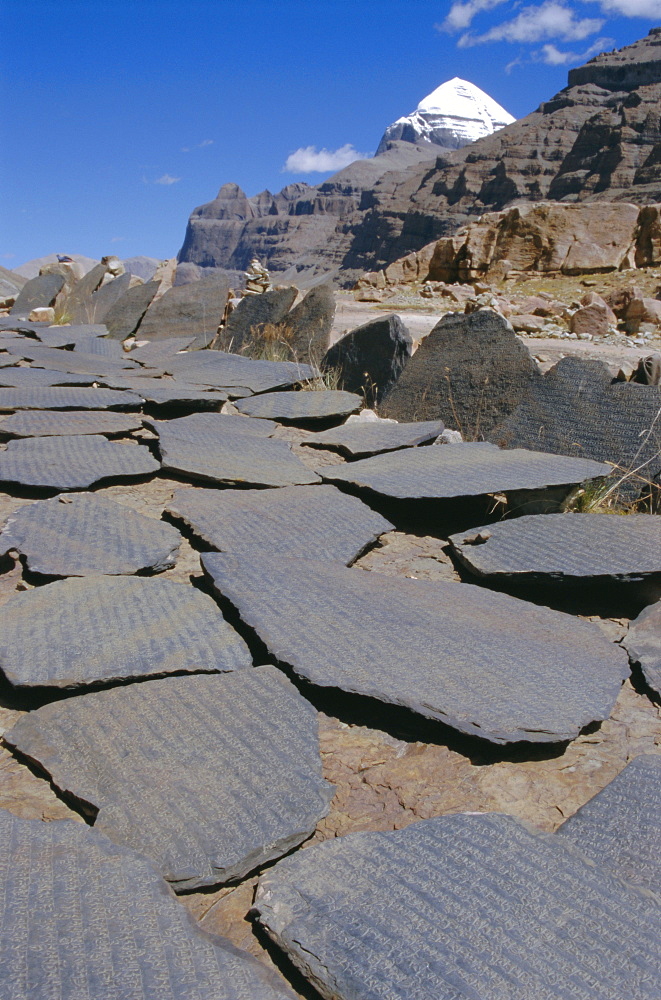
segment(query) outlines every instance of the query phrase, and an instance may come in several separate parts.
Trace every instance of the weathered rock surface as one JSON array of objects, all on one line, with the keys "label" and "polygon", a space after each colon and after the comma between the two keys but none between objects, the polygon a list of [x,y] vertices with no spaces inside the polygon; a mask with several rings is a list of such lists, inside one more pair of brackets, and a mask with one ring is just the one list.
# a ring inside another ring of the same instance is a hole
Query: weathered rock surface
[{"label": "weathered rock surface", "polygon": [[221,277],[213,277],[188,285],[172,287],[166,293],[151,304],[140,324],[140,338],[155,341],[172,337],[177,338],[193,335],[208,344],[215,336],[224,310],[230,283]]},{"label": "weathered rock surface", "polygon": [[569,616],[470,585],[395,579],[319,561],[263,557],[249,560],[208,552],[201,559],[217,590],[236,607],[242,619],[253,628],[274,655],[315,684],[369,696],[385,703],[400,705],[466,733],[501,744],[514,741],[553,742],[574,738],[587,723],[608,717],[628,669],[623,651],[601,637],[596,629]]},{"label": "weathered rock surface", "polygon": [[151,863],[130,849],[114,845],[99,832],[68,821],[47,823],[20,819],[0,810],[0,868],[5,906],[0,927],[0,959],[3,969],[0,996],[3,1000],[43,1000],[56,996],[62,1000],[106,1000],[121,996],[123,1000],[233,1000],[240,996],[256,1000],[293,1000],[294,994],[258,962],[223,939],[202,933],[171,895]]},{"label": "weathered rock surface", "polygon": [[641,888],[661,893],[661,757],[649,754],[636,757],[618,776],[560,827],[559,835],[568,839],[599,868],[607,868],[620,878]]},{"label": "weathered rock surface", "polygon": [[212,409],[217,411],[228,398],[228,392],[188,383],[178,379],[160,379],[141,376],[134,374],[106,377],[102,379],[104,385],[136,392],[147,402],[159,406],[178,405],[183,404],[193,409]]},{"label": "weathered rock surface", "polygon": [[35,330],[35,334],[42,345],[55,348],[68,347],[76,344],[80,341],[88,341],[92,338],[103,338],[108,336],[108,329],[105,324],[76,324],[66,326],[44,327]]},{"label": "weathered rock surface", "polygon": [[115,411],[93,410],[89,411],[64,410],[60,411],[38,410],[23,410],[0,419],[0,434],[20,438],[83,435],[88,434],[110,436],[125,435],[142,427],[142,419],[138,416]]},{"label": "weathered rock surface", "polygon": [[307,446],[335,449],[352,457],[361,457],[415,446],[431,442],[444,431],[443,421],[436,421],[401,423],[380,422],[345,423],[339,427],[319,432],[307,438],[303,443]]},{"label": "weathered rock surface", "polygon": [[[315,371],[308,365],[285,362],[274,362],[255,360],[237,355],[220,352],[198,352],[176,355],[165,366],[168,372],[177,378],[202,385],[226,389],[231,393],[231,387],[240,387],[251,392],[260,393],[279,388],[287,388],[314,377]],[[246,391],[238,391],[236,395],[246,395]]]},{"label": "weathered rock surface", "polygon": [[290,344],[295,357],[299,361],[308,362],[318,366],[329,347],[336,306],[332,286],[325,283],[311,288],[299,304],[293,307],[282,322],[286,342]]},{"label": "weathered rock surface", "polygon": [[129,288],[119,300],[111,306],[105,315],[104,322],[107,326],[109,337],[115,340],[122,341],[135,333],[159,289],[160,281],[150,281],[144,284]]},{"label": "weathered rock surface", "polygon": [[218,551],[236,553],[248,556],[265,552],[275,555],[328,559],[351,563],[382,534],[393,529],[391,524],[356,498],[345,495],[333,486],[290,486],[275,490],[179,490],[165,509],[170,515],[182,520],[205,542]]},{"label": "weathered rock surface", "polygon": [[363,399],[359,396],[349,392],[338,390],[320,390],[318,391],[291,391],[266,393],[240,400],[235,404],[240,413],[250,416],[271,419],[285,423],[294,423],[345,417],[359,410],[363,405]]},{"label": "weathered rock surface", "polygon": [[622,644],[627,650],[632,664],[639,664],[646,680],[652,690],[661,696],[661,601],[644,609],[636,619],[632,622],[628,633],[625,637]]},{"label": "weathered rock surface", "polygon": [[186,351],[196,339],[193,335],[179,338],[170,338],[160,341],[151,341],[131,351],[130,356],[132,360],[159,368],[178,353]]},{"label": "weathered rock surface", "polygon": [[24,367],[13,367],[0,371],[0,386],[7,388],[35,388],[55,386],[91,386],[95,380],[95,375],[81,375],[36,368]]},{"label": "weathered rock surface", "polygon": [[111,280],[104,283],[94,292],[81,303],[74,316],[74,321],[78,321],[94,323],[103,323],[110,309],[128,292],[131,282],[131,274],[125,272]]},{"label": "weathered rock surface", "polygon": [[0,669],[13,686],[45,686],[70,689],[94,683],[178,673],[229,671],[250,666],[252,661],[245,643],[225,620],[213,600],[190,586],[167,580],[124,577],[90,576],[80,579],[61,580],[18,595],[6,604],[0,629]]},{"label": "weathered rock surface", "polygon": [[424,420],[441,419],[448,426],[460,431],[465,439],[478,439],[507,417],[524,398],[530,381],[538,376],[538,369],[525,345],[519,340],[504,317],[490,310],[480,310],[469,315],[453,314],[444,317],[424,340],[404,371],[383,400],[382,411],[384,416],[402,420]]},{"label": "weathered rock surface", "polygon": [[96,388],[60,387],[39,386],[35,388],[0,388],[0,411],[28,410],[75,409],[101,410],[106,409],[123,409],[132,410],[139,409],[143,402],[142,398],[135,393]]},{"label": "weathered rock surface", "polygon": [[325,997],[413,1000],[464,1000],[487,997],[491,1000],[551,1000],[563,996],[593,1000],[595,993],[606,1000],[652,1000],[659,991],[659,912],[655,902],[592,864],[560,839],[537,833],[508,817],[494,814],[442,817],[389,833],[358,834],[320,845],[284,860],[260,879],[254,912],[271,936]]},{"label": "weathered rock surface", "polygon": [[25,715],[5,736],[6,743],[43,765],[59,788],[100,809],[94,827],[115,842],[129,846],[152,859],[176,890],[182,891],[235,879],[294,848],[311,834],[319,818],[326,814],[333,787],[321,778],[316,713],[281,672],[268,665],[227,675],[173,678],[122,687],[54,703]]},{"label": "weathered rock surface", "polygon": [[158,471],[160,464],[145,447],[110,442],[105,437],[97,435],[72,435],[68,436],[10,440],[5,451],[0,452],[0,481],[28,486],[48,488],[64,491],[85,488],[105,479],[142,477]]},{"label": "weathered rock surface", "polygon": [[63,498],[59,497],[38,502],[21,510],[8,520],[0,535],[0,551],[16,550],[23,555],[30,571],[50,576],[73,576],[133,574],[143,570],[162,571],[174,566],[181,537],[174,527],[143,516],[99,496],[82,494]]},{"label": "weathered rock surface", "polygon": [[10,315],[27,318],[33,309],[45,306],[52,306],[65,283],[65,278],[61,275],[53,274],[37,276],[28,281],[21,289],[15,302],[10,311]]},{"label": "weathered rock surface", "polygon": [[[287,315],[297,296],[297,288],[290,286],[270,290],[261,294],[245,296],[230,315],[226,325],[221,332],[215,345],[220,350],[238,354],[250,351],[250,346],[260,341],[266,324],[272,327],[280,323]],[[224,299],[218,319],[219,324],[225,302]]]},{"label": "weathered rock surface", "polygon": [[328,350],[322,361],[322,367],[327,370],[336,370],[339,374],[339,385],[345,390],[364,395],[366,406],[372,406],[383,398],[400,377],[412,354],[413,342],[411,335],[399,316],[393,314],[380,319],[372,320],[345,335]]}]

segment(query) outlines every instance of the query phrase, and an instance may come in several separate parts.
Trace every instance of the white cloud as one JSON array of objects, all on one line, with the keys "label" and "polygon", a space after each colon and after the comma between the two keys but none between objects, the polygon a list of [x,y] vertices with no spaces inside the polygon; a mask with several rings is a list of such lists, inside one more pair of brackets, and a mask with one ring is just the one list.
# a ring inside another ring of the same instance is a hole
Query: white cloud
[{"label": "white cloud", "polygon": [[440,31],[455,32],[464,30],[468,28],[477,14],[483,11],[490,10],[508,0],[467,0],[459,1],[452,4],[450,11],[443,22],[435,27]]},{"label": "white cloud", "polygon": [[120,237],[116,236],[116,237],[111,238],[110,243],[115,243],[122,242],[126,240],[126,237]]},{"label": "white cloud", "polygon": [[516,17],[492,28],[484,34],[475,36],[468,33],[459,38],[459,47],[469,47],[490,42],[504,41],[518,43],[532,43],[549,39],[558,39],[564,41],[572,41],[581,40],[600,30],[604,23],[603,19],[586,18],[576,19],[574,11],[556,0],[547,0],[539,6],[524,7]]},{"label": "white cloud", "polygon": [[159,178],[154,181],[153,183],[167,186],[172,185],[180,181],[182,178],[172,176],[166,173]]},{"label": "white cloud", "polygon": [[356,160],[368,158],[371,154],[357,152],[352,144],[348,143],[334,151],[323,148],[319,150],[315,146],[301,147],[289,155],[281,172],[299,173],[326,172],[339,170]]},{"label": "white cloud", "polygon": [[192,147],[182,147],[180,152],[186,153],[191,152],[192,149],[203,148],[207,147],[214,144],[214,140],[210,139],[206,139]]},{"label": "white cloud", "polygon": [[661,18],[661,0],[583,0],[583,2],[598,2],[603,13],[608,14],[615,14],[628,17],[653,18]]},{"label": "white cloud", "polygon": [[533,61],[543,62],[548,65],[557,66],[581,63],[602,52],[607,51],[615,44],[614,39],[606,38],[599,38],[588,48],[584,52],[560,51],[555,44],[551,43],[545,45],[538,51],[532,54]]}]

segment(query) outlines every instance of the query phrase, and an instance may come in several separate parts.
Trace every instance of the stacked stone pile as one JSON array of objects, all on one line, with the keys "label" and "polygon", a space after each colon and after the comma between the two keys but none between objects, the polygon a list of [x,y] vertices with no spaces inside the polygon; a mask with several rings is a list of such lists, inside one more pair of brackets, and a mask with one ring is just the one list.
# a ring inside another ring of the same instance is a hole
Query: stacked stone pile
[{"label": "stacked stone pile", "polygon": [[[273,1000],[277,998],[511,1000],[659,998],[661,746],[659,635],[661,540],[658,516],[642,509],[627,518],[574,512],[578,496],[623,488],[613,465],[629,462],[640,480],[661,477],[661,449],[653,432],[661,405],[658,386],[613,382],[605,368],[561,366],[544,376],[501,314],[481,309],[444,319],[414,354],[409,331],[393,316],[354,331],[317,367],[197,347],[197,329],[125,351],[106,324],[49,325],[13,314],[0,329],[0,877],[0,1000]],[[591,297],[584,310],[621,309]],[[109,313],[140,284],[120,293]]]}]

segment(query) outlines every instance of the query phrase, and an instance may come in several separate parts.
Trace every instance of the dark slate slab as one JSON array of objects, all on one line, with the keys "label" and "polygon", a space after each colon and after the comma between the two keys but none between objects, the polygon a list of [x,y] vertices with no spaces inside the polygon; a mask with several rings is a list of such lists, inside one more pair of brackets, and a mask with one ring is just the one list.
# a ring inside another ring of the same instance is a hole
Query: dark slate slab
[{"label": "dark slate slab", "polygon": [[232,414],[217,414],[199,413],[165,421],[160,421],[146,417],[144,421],[157,435],[166,434],[170,437],[176,437],[189,442],[208,441],[215,442],[223,439],[230,435],[240,434],[266,438],[271,436],[277,428],[276,422],[264,419],[253,419]]},{"label": "dark slate slab", "polygon": [[166,361],[189,348],[195,339],[194,335],[180,338],[171,338],[161,341],[150,342],[135,348],[130,353],[130,357],[135,360],[159,367]]},{"label": "dark slate slab", "polygon": [[559,828],[558,835],[568,839],[597,866],[608,869],[625,881],[661,894],[661,755],[646,754],[635,758],[621,773]]},{"label": "dark slate slab", "polygon": [[128,290],[106,313],[104,320],[109,332],[109,337],[116,340],[123,341],[137,331],[146,312],[154,298],[160,286],[160,281],[151,281],[142,285],[136,286]]},{"label": "dark slate slab", "polygon": [[623,646],[627,649],[631,662],[640,664],[646,681],[655,692],[661,696],[661,602],[657,602],[643,610],[640,614],[631,624],[628,632],[623,641]]},{"label": "dark slate slab", "polygon": [[143,399],[135,393],[99,388],[63,387],[42,386],[33,388],[0,388],[0,411],[30,410],[77,409],[119,409],[134,410],[142,407]]},{"label": "dark slate slab", "polygon": [[547,742],[572,739],[590,722],[608,717],[628,670],[625,653],[604,637],[596,627],[565,614],[467,584],[435,582],[381,576],[327,562],[254,555],[249,559],[207,552],[202,560],[218,591],[236,607],[242,619],[255,630],[274,656],[317,685],[366,695],[390,704],[403,705],[464,732],[498,743],[517,741]]},{"label": "dark slate slab", "polygon": [[145,446],[136,446],[108,441],[105,437],[94,435],[73,435],[69,436],[9,440],[5,451],[0,452],[0,481],[34,487],[48,488],[60,491],[83,489],[103,480],[117,478],[123,479],[142,477],[158,471],[160,464]]},{"label": "dark slate slab", "polygon": [[[152,677],[176,672],[227,671],[248,667],[253,664],[246,644],[223,617],[215,602],[193,586],[168,580],[126,577],[90,576],[80,579],[62,580],[19,594],[5,604],[0,629],[0,668],[10,683],[17,687],[45,686],[70,689],[131,678]],[[132,534],[136,525],[127,518],[127,534]],[[112,538],[108,539],[107,548],[112,551]],[[53,552],[53,564],[60,556]]]},{"label": "dark slate slab", "polygon": [[374,422],[361,421],[349,423],[317,433],[306,438],[302,443],[307,446],[326,448],[339,451],[351,457],[360,457],[412,447],[433,441],[444,431],[444,425],[442,421],[417,422],[397,424],[378,421]]},{"label": "dark slate slab", "polygon": [[219,409],[228,398],[228,393],[223,391],[186,383],[179,380],[142,377],[130,377],[114,376],[109,378],[102,378],[103,383],[119,389],[127,389],[136,392],[148,402],[158,405],[179,404],[189,404],[196,405],[199,409],[210,408]]},{"label": "dark slate slab", "polygon": [[536,490],[553,486],[577,484],[593,478],[607,476],[611,470],[609,466],[592,461],[523,450],[504,451],[485,443],[468,443],[402,450],[338,466],[326,467],[318,471],[325,480],[350,483],[388,497],[403,498],[452,498],[507,491]]},{"label": "dark slate slab", "polygon": [[8,353],[32,362],[33,367],[39,367],[49,370],[59,371],[77,374],[90,374],[96,377],[113,374],[121,375],[131,371],[139,371],[141,367],[127,357],[120,361],[95,354],[91,354],[81,351],[68,351],[39,345],[33,346],[27,343],[8,346]]},{"label": "dark slate slab", "polygon": [[621,493],[634,496],[650,492],[645,483],[661,473],[661,423],[657,418],[661,402],[661,387],[614,382],[606,363],[568,356],[560,361],[542,378],[531,383],[528,395],[514,412],[489,434],[489,439],[506,448],[534,448],[557,454],[574,455],[613,463],[624,473],[637,468],[637,473],[625,481],[620,488]]},{"label": "dark slate slab", "polygon": [[87,301],[83,304],[86,314],[85,318],[91,322],[102,323],[111,307],[115,305],[129,289],[132,275],[126,272],[101,285],[96,291],[92,293]]},{"label": "dark slate slab", "polygon": [[219,388],[242,387],[256,393],[292,386],[315,377],[315,370],[308,365],[285,362],[274,362],[255,360],[249,358],[217,351],[197,351],[175,356],[164,366],[168,373],[189,382]]},{"label": "dark slate slab", "polygon": [[27,318],[33,309],[41,307],[48,307],[53,305],[58,294],[64,286],[65,280],[64,276],[57,274],[37,275],[26,283],[20,291],[16,300],[10,311],[10,315],[19,317],[23,316]]},{"label": "dark slate slab", "polygon": [[309,836],[326,811],[334,788],[322,779],[319,751],[317,713],[280,671],[268,665],[221,676],[200,675],[151,681],[53,703],[26,715],[4,736],[8,743],[44,766],[57,786],[100,808],[94,827],[115,842],[129,846],[152,859],[177,892],[236,879],[290,850]]},{"label": "dark slate slab", "polygon": [[661,990],[660,910],[655,902],[582,858],[559,838],[533,831],[506,815],[452,815],[415,823],[397,831],[358,833],[316,845],[285,859],[261,877],[253,911],[275,941],[325,997],[350,1000],[597,1000],[656,1000]]},{"label": "dark slate slab", "polygon": [[539,377],[538,369],[527,348],[502,316],[490,310],[480,310],[469,315],[449,314],[442,319],[422,342],[402,375],[383,400],[381,415],[405,421],[440,419],[449,427],[460,431],[466,440],[479,439],[509,415],[519,404],[527,392],[530,381]]},{"label": "dark slate slab", "polygon": [[37,331],[37,336],[40,342],[44,346],[55,348],[62,348],[71,347],[81,341],[88,341],[92,339],[106,338],[108,334],[107,326],[101,324],[79,324],[75,325],[56,326]]},{"label": "dark slate slab", "polygon": [[393,525],[356,498],[348,496],[331,486],[291,486],[275,490],[221,490],[189,489],[177,491],[166,509],[169,514],[184,521],[199,538],[218,551],[248,554],[268,551],[271,555],[298,556],[337,560],[349,565],[382,534],[393,529]]},{"label": "dark slate slab", "polygon": [[226,277],[213,277],[203,279],[195,283],[170,288],[157,300],[151,304],[140,324],[140,339],[155,341],[170,338],[205,335],[211,338],[215,335],[226,305],[229,282]]},{"label": "dark slate slab", "polygon": [[24,320],[19,316],[0,316],[0,331],[19,332],[27,334],[37,335],[39,330],[48,328],[48,324],[44,322],[30,321]]},{"label": "dark slate slab", "polygon": [[318,366],[329,347],[331,334],[336,308],[334,292],[331,284],[320,284],[311,288],[299,304],[293,307],[289,313],[282,319],[286,343],[290,344],[293,353],[297,360],[311,363]]},{"label": "dark slate slab", "polygon": [[661,523],[658,515],[642,514],[620,517],[586,513],[582,514],[556,514],[523,516],[450,536],[450,542],[456,555],[469,570],[487,581],[564,583],[580,581],[589,582],[636,583],[654,576],[661,582]]},{"label": "dark slate slab", "polygon": [[16,549],[23,555],[29,571],[50,576],[73,576],[134,574],[142,570],[158,572],[174,567],[181,538],[179,532],[171,526],[139,514],[128,508],[97,495],[82,494],[64,498],[58,497],[23,507],[9,518],[0,536],[0,550]]},{"label": "dark slate slab", "polygon": [[[262,294],[245,296],[230,315],[228,320],[217,341],[217,349],[237,353],[249,350],[251,345],[260,340],[265,324],[276,325],[285,319],[297,296],[297,289],[292,286],[273,289]],[[220,322],[226,301],[228,284],[216,325]],[[189,289],[194,286],[181,286]],[[293,354],[293,360],[297,360]]]},{"label": "dark slate slab", "polygon": [[35,388],[47,386],[59,386],[66,385],[91,386],[95,380],[94,376],[73,374],[56,371],[49,371],[45,369],[25,367],[15,367],[13,368],[6,368],[0,371],[0,387],[11,388],[24,388],[28,387]]},{"label": "dark slate slab", "polygon": [[89,355],[93,355],[111,359],[123,363],[128,359],[131,364],[133,359],[128,358],[128,354],[124,350],[122,344],[107,337],[91,337],[81,337],[75,343],[73,349],[77,357],[82,353]]},{"label": "dark slate slab", "polygon": [[[322,363],[323,369],[333,369],[340,372],[340,388],[363,395],[367,406],[381,401],[390,388],[400,377],[412,354],[413,342],[411,335],[399,316],[393,315],[370,321],[348,333],[333,345],[324,356]],[[415,420],[419,418],[417,414],[411,414],[401,419]]]},{"label": "dark slate slab", "polygon": [[250,416],[268,418],[285,423],[293,423],[344,417],[360,410],[363,405],[363,398],[345,391],[321,390],[319,391],[291,391],[267,393],[237,401],[236,406],[239,411]]},{"label": "dark slate slab", "polygon": [[5,903],[0,928],[1,1000],[149,1000],[294,1000],[294,994],[263,965],[221,937],[210,937],[199,930],[149,861],[128,848],[115,845],[97,830],[69,821],[47,823],[20,818],[0,809],[0,886]]},{"label": "dark slate slab", "polygon": [[142,427],[142,418],[121,412],[104,410],[84,411],[67,410],[57,411],[40,410],[36,411],[23,410],[0,419],[0,435],[21,438],[84,435],[102,435],[107,436],[124,435]]},{"label": "dark slate slab", "polygon": [[90,309],[90,297],[99,287],[108,272],[107,265],[100,263],[90,269],[74,286],[67,296],[65,306],[68,313],[73,319],[75,323],[94,323],[95,321]]}]

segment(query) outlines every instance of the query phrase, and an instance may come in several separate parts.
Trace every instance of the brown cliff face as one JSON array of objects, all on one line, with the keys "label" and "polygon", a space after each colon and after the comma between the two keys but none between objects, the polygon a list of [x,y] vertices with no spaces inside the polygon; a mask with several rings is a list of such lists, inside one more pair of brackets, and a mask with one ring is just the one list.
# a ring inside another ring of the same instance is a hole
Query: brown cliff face
[{"label": "brown cliff face", "polygon": [[[193,213],[180,259],[210,266],[243,267],[249,253],[257,252],[274,272],[293,268],[311,273],[330,272],[348,286],[364,271],[375,271],[443,236],[450,235],[473,218],[521,202],[624,201],[640,205],[661,201],[661,31],[660,27],[632,46],[602,55],[570,73],[568,87],[525,118],[462,149],[445,153],[432,161],[422,155],[411,165],[393,162],[393,169],[386,169],[380,157],[352,165],[316,189],[297,184],[270,198],[278,214],[257,214],[257,199],[267,205],[266,193],[251,200],[228,184],[220,192],[233,188],[232,203],[251,206],[243,220],[217,215],[212,203]],[[350,174],[356,167],[363,172],[358,183]],[[372,177],[366,164],[378,167]]]}]

